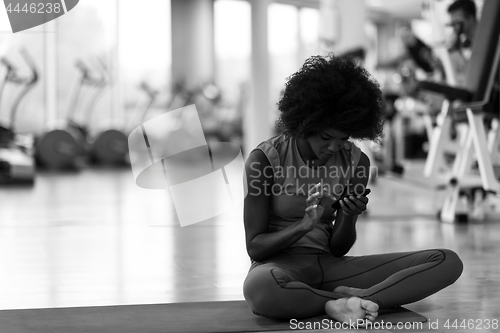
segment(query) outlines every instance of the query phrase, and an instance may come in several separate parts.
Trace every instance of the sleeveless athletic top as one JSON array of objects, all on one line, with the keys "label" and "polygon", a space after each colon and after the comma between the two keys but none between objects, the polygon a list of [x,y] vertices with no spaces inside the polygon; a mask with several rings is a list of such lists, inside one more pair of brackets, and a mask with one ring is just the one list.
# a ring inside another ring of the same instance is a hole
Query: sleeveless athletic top
[{"label": "sleeveless athletic top", "polygon": [[[341,195],[345,187],[351,179],[360,159],[361,151],[355,144],[349,141],[338,152],[334,153],[324,166],[312,167],[304,162],[298,150],[296,138],[287,138],[283,135],[279,135],[257,145],[256,149],[260,150],[265,154],[271,165],[271,170],[262,170],[267,175],[273,175],[273,185],[270,191],[271,203],[268,232],[273,232],[281,230],[303,218],[307,206],[306,201],[309,189],[316,184],[322,181],[325,187],[338,199]],[[315,228],[306,234],[293,245],[293,247],[308,247],[330,252],[329,243],[330,235],[332,230],[335,210],[330,205],[334,202],[328,198],[325,203],[325,210],[323,215]]]}]

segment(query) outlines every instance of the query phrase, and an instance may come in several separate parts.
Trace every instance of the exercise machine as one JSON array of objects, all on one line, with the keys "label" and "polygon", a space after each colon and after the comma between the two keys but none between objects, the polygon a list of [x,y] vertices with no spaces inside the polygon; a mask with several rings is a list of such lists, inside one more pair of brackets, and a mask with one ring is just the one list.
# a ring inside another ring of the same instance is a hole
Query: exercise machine
[{"label": "exercise machine", "polygon": [[87,66],[81,61],[76,61],[76,67],[80,70],[80,75],[69,95],[69,101],[65,119],[61,120],[57,120],[50,123],[47,131],[37,138],[35,151],[37,161],[40,165],[50,169],[80,169],[85,162],[89,148],[87,140],[87,126],[76,121],[74,117],[80,103],[82,88],[87,85],[93,87],[101,85],[102,79],[92,76]]},{"label": "exercise machine", "polygon": [[16,68],[5,58],[1,58],[0,61],[6,68],[6,75],[0,87],[0,100],[7,83],[13,83],[22,86],[21,90],[15,97],[12,103],[10,111],[10,124],[6,125],[0,126],[0,183],[20,183],[33,184],[35,179],[35,162],[33,148],[33,138],[29,136],[16,134],[15,129],[16,117],[20,103],[29,91],[34,88],[38,80],[38,72],[34,62],[25,49],[21,49],[21,54],[30,69],[31,73],[30,77],[19,77],[16,72]]},{"label": "exercise machine", "polygon": [[[424,172],[427,177],[439,179],[439,172],[436,168],[438,159],[442,159],[445,152],[446,142],[454,123],[466,124],[468,129],[455,158],[451,172],[445,174],[447,184],[447,193],[442,208],[439,213],[439,218],[445,222],[467,221],[470,217],[479,221],[486,216],[481,211],[482,203],[491,196],[497,196],[500,192],[500,184],[493,165],[493,158],[498,155],[498,128],[498,117],[500,112],[498,104],[498,83],[500,56],[500,2],[495,0],[485,0],[481,18],[476,28],[475,37],[464,88],[459,88],[448,85],[431,82],[419,82],[418,89],[430,91],[443,95],[447,101],[443,106],[443,121],[434,129],[429,150],[429,154]],[[485,126],[487,118],[492,118],[490,126]],[[489,129],[490,137],[486,134]]]},{"label": "exercise machine", "polygon": [[[128,137],[126,133],[126,122],[115,119],[110,119],[109,121],[99,124],[95,130],[88,132],[87,137],[89,145],[89,156],[92,162],[105,165],[126,165],[130,163],[128,152]],[[102,89],[98,89],[96,94],[90,103],[89,109],[87,113],[87,122],[90,123],[92,116],[92,112],[96,103],[97,98],[101,95],[104,90],[103,88],[112,82],[111,78],[103,61],[98,58],[100,64],[101,80],[96,87]]]},{"label": "exercise machine", "polygon": [[[90,155],[91,148],[90,137],[90,124],[93,110],[97,100],[102,94],[107,85],[106,79],[104,75],[96,75],[96,73],[80,59],[74,64],[80,73],[80,78],[77,83],[73,92],[72,98],[66,115],[68,127],[77,131],[81,134],[78,138],[81,139],[79,143],[81,151],[81,155],[87,157]],[[81,105],[81,118],[78,122],[76,115],[79,110]],[[87,107],[85,107],[85,98],[88,94]],[[83,87],[87,87],[88,88],[84,91]]]}]

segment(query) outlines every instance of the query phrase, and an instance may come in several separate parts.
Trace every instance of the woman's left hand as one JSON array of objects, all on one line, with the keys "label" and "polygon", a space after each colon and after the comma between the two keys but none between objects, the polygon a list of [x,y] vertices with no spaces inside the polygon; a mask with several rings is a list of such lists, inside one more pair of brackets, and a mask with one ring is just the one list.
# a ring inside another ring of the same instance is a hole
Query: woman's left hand
[{"label": "woman's left hand", "polygon": [[340,201],[340,205],[343,212],[343,215],[346,216],[353,217],[360,214],[364,211],[366,210],[368,201],[369,199],[365,196],[360,195],[356,196],[354,195],[350,195],[352,196],[347,197]]}]

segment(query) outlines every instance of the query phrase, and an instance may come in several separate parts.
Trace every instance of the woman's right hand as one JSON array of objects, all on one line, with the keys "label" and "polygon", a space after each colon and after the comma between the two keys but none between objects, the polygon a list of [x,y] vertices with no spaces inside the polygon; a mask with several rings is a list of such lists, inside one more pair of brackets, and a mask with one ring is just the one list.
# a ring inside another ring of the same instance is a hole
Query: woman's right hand
[{"label": "woman's right hand", "polygon": [[332,198],[333,200],[336,199],[323,188],[321,183],[317,183],[309,192],[306,201],[307,206],[305,210],[305,214],[301,222],[305,228],[309,231],[313,230],[317,223],[320,219],[324,212],[325,208],[323,204],[326,198]]}]

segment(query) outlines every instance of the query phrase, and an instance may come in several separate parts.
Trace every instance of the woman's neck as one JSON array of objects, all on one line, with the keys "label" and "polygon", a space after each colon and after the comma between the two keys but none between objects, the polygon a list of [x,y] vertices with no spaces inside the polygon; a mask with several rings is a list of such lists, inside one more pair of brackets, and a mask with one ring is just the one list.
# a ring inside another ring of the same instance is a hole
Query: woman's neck
[{"label": "woman's neck", "polygon": [[322,165],[326,162],[324,161],[320,161],[310,146],[307,140],[302,138],[297,138],[296,140],[299,153],[305,163],[310,165],[313,166],[318,166]]}]

